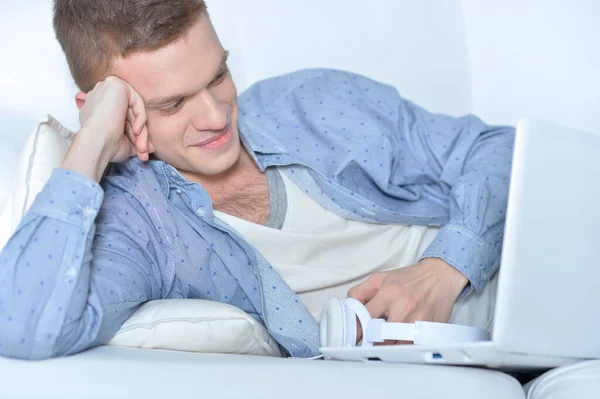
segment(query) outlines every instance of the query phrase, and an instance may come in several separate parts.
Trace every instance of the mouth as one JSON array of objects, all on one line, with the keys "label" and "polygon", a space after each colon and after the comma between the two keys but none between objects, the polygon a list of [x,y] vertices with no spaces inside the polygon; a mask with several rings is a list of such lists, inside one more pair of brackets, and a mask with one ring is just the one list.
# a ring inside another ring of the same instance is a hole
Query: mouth
[{"label": "mouth", "polygon": [[212,137],[197,144],[192,145],[194,146],[209,149],[214,149],[219,148],[226,144],[230,140],[232,133],[231,124],[230,122],[227,126]]}]

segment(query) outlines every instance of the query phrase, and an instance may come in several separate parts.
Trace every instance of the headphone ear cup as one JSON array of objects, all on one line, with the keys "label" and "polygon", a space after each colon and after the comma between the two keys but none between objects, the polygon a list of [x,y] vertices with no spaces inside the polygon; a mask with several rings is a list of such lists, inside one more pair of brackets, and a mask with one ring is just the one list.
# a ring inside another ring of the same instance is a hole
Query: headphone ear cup
[{"label": "headphone ear cup", "polygon": [[322,347],[341,347],[345,346],[346,336],[346,312],[344,304],[339,298],[331,298],[323,305],[320,322],[320,338]]},{"label": "headphone ear cup", "polygon": [[357,338],[357,325],[356,320],[357,316],[354,311],[350,307],[346,306],[344,301],[343,306],[345,313],[345,321],[344,347],[355,347]]}]

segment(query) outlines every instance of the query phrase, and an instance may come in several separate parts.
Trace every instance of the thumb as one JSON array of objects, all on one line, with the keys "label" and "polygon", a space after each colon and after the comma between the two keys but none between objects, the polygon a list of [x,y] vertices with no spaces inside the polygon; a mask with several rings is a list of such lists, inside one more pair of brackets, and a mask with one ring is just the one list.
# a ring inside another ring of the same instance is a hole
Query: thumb
[{"label": "thumb", "polygon": [[[352,288],[348,291],[348,297],[353,298],[364,304],[372,300],[376,296],[384,282],[387,275],[386,271],[373,274],[365,281]],[[356,324],[357,322],[357,343],[361,341],[363,337],[363,327],[357,317]]]}]

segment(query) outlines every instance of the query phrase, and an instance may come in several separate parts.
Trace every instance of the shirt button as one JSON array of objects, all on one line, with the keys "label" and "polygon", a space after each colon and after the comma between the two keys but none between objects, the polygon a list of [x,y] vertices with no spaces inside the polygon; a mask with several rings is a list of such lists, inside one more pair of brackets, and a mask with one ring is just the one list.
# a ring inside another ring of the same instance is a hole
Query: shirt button
[{"label": "shirt button", "polygon": [[65,274],[65,277],[71,279],[76,277],[77,275],[77,270],[74,268],[72,267],[68,269]]},{"label": "shirt button", "polygon": [[181,194],[183,192],[179,189],[176,190],[177,194]]},{"label": "shirt button", "polygon": [[206,213],[206,209],[203,207],[199,207],[197,210],[197,215],[201,217],[205,215]]}]

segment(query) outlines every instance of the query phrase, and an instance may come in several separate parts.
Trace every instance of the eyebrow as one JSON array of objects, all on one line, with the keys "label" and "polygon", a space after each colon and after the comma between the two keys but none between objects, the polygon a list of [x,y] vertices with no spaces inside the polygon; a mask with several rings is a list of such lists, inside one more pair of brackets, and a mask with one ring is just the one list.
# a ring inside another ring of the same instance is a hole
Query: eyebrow
[{"label": "eyebrow", "polygon": [[[196,90],[191,92],[185,93],[151,99],[145,103],[146,108],[159,108],[174,102],[180,99],[188,97],[196,93]],[[225,51],[221,60],[220,66],[218,72],[209,84],[210,85],[222,76],[226,72],[227,68],[227,63],[229,52]]]}]

